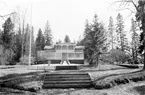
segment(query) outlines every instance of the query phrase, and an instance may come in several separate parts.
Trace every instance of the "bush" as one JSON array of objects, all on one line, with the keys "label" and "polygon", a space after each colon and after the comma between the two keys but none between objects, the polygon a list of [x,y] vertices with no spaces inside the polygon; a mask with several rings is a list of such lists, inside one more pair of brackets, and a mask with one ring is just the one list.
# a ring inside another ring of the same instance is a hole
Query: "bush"
[{"label": "bush", "polygon": [[15,63],[13,59],[14,53],[15,52],[11,49],[4,49],[3,45],[0,45],[0,64],[3,65],[14,65]]},{"label": "bush", "polygon": [[111,50],[108,54],[104,55],[103,54],[101,60],[108,63],[114,63],[115,62],[120,63],[124,63],[128,61],[129,57],[129,55],[128,55],[123,51],[122,51],[119,49],[115,49]]},{"label": "bush", "polygon": [[[20,60],[20,64],[23,65],[28,65],[29,61],[29,56],[24,55],[24,57],[21,57]],[[31,57],[31,65],[34,64],[35,58],[33,57]]]}]

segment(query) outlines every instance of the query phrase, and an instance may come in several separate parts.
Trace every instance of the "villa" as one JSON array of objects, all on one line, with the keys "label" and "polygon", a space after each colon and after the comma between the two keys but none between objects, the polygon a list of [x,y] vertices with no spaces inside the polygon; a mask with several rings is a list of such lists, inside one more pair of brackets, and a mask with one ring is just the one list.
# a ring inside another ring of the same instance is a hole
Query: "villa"
[{"label": "villa", "polygon": [[45,46],[44,49],[45,50],[37,51],[37,59],[36,59],[38,63],[38,64],[46,62],[50,62],[52,64],[64,64],[69,65],[74,64],[79,65],[84,64],[84,46],[77,46],[76,44],[68,43],[58,43],[60,44],[56,44],[51,46]]}]

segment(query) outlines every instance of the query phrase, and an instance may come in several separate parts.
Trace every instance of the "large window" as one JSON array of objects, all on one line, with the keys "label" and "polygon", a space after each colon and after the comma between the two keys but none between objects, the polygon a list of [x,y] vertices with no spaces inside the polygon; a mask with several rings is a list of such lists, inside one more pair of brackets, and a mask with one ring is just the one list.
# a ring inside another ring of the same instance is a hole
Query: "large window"
[{"label": "large window", "polygon": [[45,57],[46,59],[55,58],[55,53],[53,52],[47,52],[46,54],[45,52]]},{"label": "large window", "polygon": [[80,54],[78,53],[76,53],[76,58],[80,58]]},{"label": "large window", "polygon": [[69,45],[68,48],[68,50],[73,50],[73,45]]},{"label": "large window", "polygon": [[55,55],[56,59],[61,59],[61,53],[56,53]]},{"label": "large window", "polygon": [[61,50],[61,46],[60,45],[56,45],[56,50]]},{"label": "large window", "polygon": [[75,53],[75,58],[83,58],[83,53]]},{"label": "large window", "polygon": [[74,58],[74,53],[68,53],[68,57],[70,58]]},{"label": "large window", "polygon": [[67,50],[67,46],[65,45],[63,45],[62,48],[62,50]]},{"label": "large window", "polygon": [[84,50],[80,49],[76,49],[75,52],[82,52]]}]

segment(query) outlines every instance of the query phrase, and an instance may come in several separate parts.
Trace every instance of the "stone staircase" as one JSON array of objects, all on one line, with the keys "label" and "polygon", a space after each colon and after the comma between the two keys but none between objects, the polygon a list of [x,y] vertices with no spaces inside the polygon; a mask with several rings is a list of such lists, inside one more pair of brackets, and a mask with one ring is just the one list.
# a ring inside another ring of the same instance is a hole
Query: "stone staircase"
[{"label": "stone staircase", "polygon": [[73,73],[63,73],[55,74],[57,73],[46,74],[44,80],[44,82],[42,88],[46,89],[49,88],[87,88],[92,87],[92,82],[90,77],[88,73],[75,72]]}]

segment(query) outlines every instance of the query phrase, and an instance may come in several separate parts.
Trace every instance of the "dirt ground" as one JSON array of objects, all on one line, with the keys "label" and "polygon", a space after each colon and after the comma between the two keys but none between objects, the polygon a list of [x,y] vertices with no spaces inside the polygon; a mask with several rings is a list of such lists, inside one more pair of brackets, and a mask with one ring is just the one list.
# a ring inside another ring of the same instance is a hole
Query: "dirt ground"
[{"label": "dirt ground", "polygon": [[[65,89],[42,89],[36,93],[37,92],[32,92],[13,89],[7,88],[0,88],[0,95],[145,95],[145,91],[141,89],[145,89],[145,81],[141,81],[143,82],[138,82],[136,83],[132,82],[128,84],[121,85],[113,87],[109,89],[97,90],[92,87],[93,88],[85,89],[77,89],[73,88]],[[121,74],[133,72],[141,70],[141,68],[135,69],[131,69],[114,65],[100,65],[96,68],[86,67],[80,67],[80,70],[76,71],[75,70],[69,71],[54,71],[54,67],[36,66],[30,66],[32,67],[24,66],[16,66],[13,68],[9,68],[5,69],[4,67],[0,67],[0,77],[10,74],[16,73],[17,74],[25,73],[34,72],[46,71],[46,73],[49,72],[85,72],[89,73],[90,76],[92,80],[94,80],[103,76],[105,76],[113,74]],[[33,82],[29,82],[21,84],[21,85],[25,86],[29,85],[34,86],[42,85],[42,82],[39,82],[35,81]]]}]

